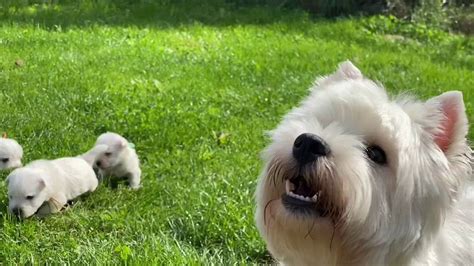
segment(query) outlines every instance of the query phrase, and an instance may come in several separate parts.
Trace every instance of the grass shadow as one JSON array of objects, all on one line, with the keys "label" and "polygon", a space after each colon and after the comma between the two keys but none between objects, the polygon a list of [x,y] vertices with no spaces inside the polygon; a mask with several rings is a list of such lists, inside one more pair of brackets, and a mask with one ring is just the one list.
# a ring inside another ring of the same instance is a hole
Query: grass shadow
[{"label": "grass shadow", "polygon": [[193,24],[200,24],[216,26],[245,25],[252,24],[261,25],[279,22],[288,23],[299,20],[306,15],[303,11],[294,10],[290,11],[277,7],[247,4],[243,5],[238,3],[240,1],[210,0],[199,1],[195,0],[188,1],[144,0],[131,1],[127,0],[89,0],[79,1],[57,0],[48,0],[24,1],[6,0],[0,6],[0,24],[36,25],[48,29],[66,29],[70,27],[87,27],[96,25],[149,27],[165,28],[176,27]]}]

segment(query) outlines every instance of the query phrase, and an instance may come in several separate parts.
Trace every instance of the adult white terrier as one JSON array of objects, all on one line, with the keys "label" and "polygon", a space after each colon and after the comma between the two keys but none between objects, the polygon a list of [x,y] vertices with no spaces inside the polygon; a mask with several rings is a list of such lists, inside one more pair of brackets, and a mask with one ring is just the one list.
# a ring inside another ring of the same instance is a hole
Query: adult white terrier
[{"label": "adult white terrier", "polygon": [[91,192],[95,190],[98,184],[97,178],[91,166],[84,160],[80,158],[61,158],[54,160],[38,160],[30,163],[24,167],[16,169],[7,177],[9,204],[9,211],[19,217],[23,218],[27,218],[37,213],[42,206],[47,203],[49,208],[42,208],[42,215],[57,212],[69,201],[87,192]]},{"label": "adult white terrier", "polygon": [[[87,153],[82,156],[85,158],[95,158],[94,167],[99,168],[99,174],[102,176],[109,176],[116,179],[127,179],[130,187],[136,189],[140,187],[141,171],[139,164],[139,160],[134,148],[132,148],[130,143],[124,138],[118,134],[109,132],[107,132],[99,136],[94,147]],[[89,155],[93,153],[93,157]]]},{"label": "adult white terrier", "polygon": [[0,138],[0,169],[7,169],[21,167],[22,165],[23,150],[21,146],[18,142],[12,139],[7,138],[5,136],[2,138]]},{"label": "adult white terrier", "polygon": [[468,124],[461,92],[451,91],[423,102],[405,97],[391,101],[381,86],[368,79],[350,62],[343,62],[335,73],[317,81],[309,97],[289,113],[272,133],[272,142],[263,154],[266,164],[260,177],[256,193],[256,222],[270,252],[279,263],[291,265],[474,265],[474,199],[470,177],[472,173],[471,150],[467,143]]}]

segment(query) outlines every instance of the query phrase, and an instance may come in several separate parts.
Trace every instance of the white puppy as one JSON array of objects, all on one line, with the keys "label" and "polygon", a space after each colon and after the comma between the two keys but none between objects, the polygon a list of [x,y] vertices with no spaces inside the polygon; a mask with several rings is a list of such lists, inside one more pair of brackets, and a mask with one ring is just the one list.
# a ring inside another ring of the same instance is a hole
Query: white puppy
[{"label": "white puppy", "polygon": [[92,160],[89,158],[95,158],[94,166],[99,168],[99,174],[102,176],[109,176],[113,178],[127,179],[130,187],[133,188],[139,188],[141,177],[141,170],[139,164],[139,160],[134,148],[132,146],[125,138],[115,133],[108,132],[99,136],[94,147],[87,153],[82,156],[88,160]]},{"label": "white puppy", "polygon": [[272,133],[272,141],[264,154],[265,166],[260,178],[256,194],[257,203],[256,216],[257,226],[271,253],[282,264],[295,265],[474,265],[474,202],[472,180],[471,150],[466,139],[469,127],[461,92],[447,92],[424,102],[405,97],[392,100],[380,85],[364,77],[352,63],[344,62],[336,73],[318,80],[309,97],[285,116],[281,123]]},{"label": "white puppy", "polygon": [[49,212],[57,212],[69,201],[87,192],[91,192],[95,190],[98,184],[97,178],[91,166],[84,160],[80,158],[62,158],[54,160],[38,160],[30,163],[24,167],[16,169],[7,177],[9,204],[8,208],[10,212],[22,218],[26,218],[32,216],[39,210],[41,206],[47,203],[55,208],[49,208]]},{"label": "white puppy", "polygon": [[5,138],[0,138],[0,169],[7,169],[21,167],[22,165],[23,150],[22,148],[15,140],[6,138],[4,137]]}]

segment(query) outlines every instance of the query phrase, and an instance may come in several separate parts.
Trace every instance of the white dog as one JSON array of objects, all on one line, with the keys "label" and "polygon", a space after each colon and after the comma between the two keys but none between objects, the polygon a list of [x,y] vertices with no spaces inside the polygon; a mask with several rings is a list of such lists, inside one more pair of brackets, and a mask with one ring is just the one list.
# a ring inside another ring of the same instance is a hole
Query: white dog
[{"label": "white dog", "polygon": [[57,212],[69,201],[87,192],[91,192],[95,190],[98,184],[97,178],[91,166],[84,160],[80,158],[62,158],[54,160],[38,160],[28,164],[24,167],[16,169],[7,177],[9,204],[9,211],[21,218],[27,218],[35,214],[45,203],[49,203],[49,208],[42,208],[42,214],[47,214],[44,212]]},{"label": "white dog", "polygon": [[135,189],[140,187],[141,171],[139,164],[139,160],[134,148],[132,146],[125,138],[115,133],[108,132],[99,136],[94,147],[90,151],[83,155],[85,159],[91,161],[87,158],[95,158],[94,165],[95,167],[99,168],[99,174],[102,176],[109,176],[115,178],[120,178],[127,179],[130,187]]},{"label": "white dog", "polygon": [[424,102],[405,97],[391,101],[381,86],[364,77],[351,62],[341,64],[336,73],[318,80],[309,97],[289,113],[272,133],[272,142],[263,154],[266,165],[260,178],[256,193],[256,221],[259,230],[274,258],[283,264],[294,265],[474,265],[474,198],[470,176],[472,172],[471,151],[467,143],[468,124],[461,92],[448,92]]},{"label": "white dog", "polygon": [[22,147],[18,144],[18,142],[12,139],[6,138],[5,136],[2,138],[0,138],[0,169],[7,169],[20,167],[22,166],[22,162],[21,162],[23,155],[23,151]]}]

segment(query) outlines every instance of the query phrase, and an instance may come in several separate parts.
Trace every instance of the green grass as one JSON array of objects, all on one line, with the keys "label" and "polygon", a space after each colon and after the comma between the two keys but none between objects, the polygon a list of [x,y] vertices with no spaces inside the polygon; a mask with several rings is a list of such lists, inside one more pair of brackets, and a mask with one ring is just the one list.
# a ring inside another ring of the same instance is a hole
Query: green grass
[{"label": "green grass", "polygon": [[[116,131],[135,143],[143,166],[143,188],[136,192],[122,187],[115,191],[103,186],[62,214],[18,223],[7,214],[6,186],[0,183],[0,264],[9,263],[179,264],[228,264],[267,263],[271,261],[253,223],[253,193],[261,165],[259,153],[267,142],[264,132],[275,127],[283,114],[303,98],[315,77],[333,71],[339,62],[346,59],[352,59],[367,76],[380,81],[394,94],[407,90],[425,99],[447,90],[463,90],[470,120],[474,122],[474,58],[472,52],[472,39],[458,36],[446,36],[435,42],[411,36],[401,41],[387,38],[386,33],[367,26],[371,21],[358,19],[316,20],[301,12],[254,6],[241,7],[218,1],[208,1],[209,5],[168,1],[144,1],[132,6],[125,1],[90,1],[75,4],[70,0],[54,5],[3,4],[0,9],[0,132],[5,131],[23,145],[25,152],[24,163],[39,158],[53,158],[80,154],[90,148],[98,135],[106,131]],[[20,58],[23,66],[14,65]]]}]

